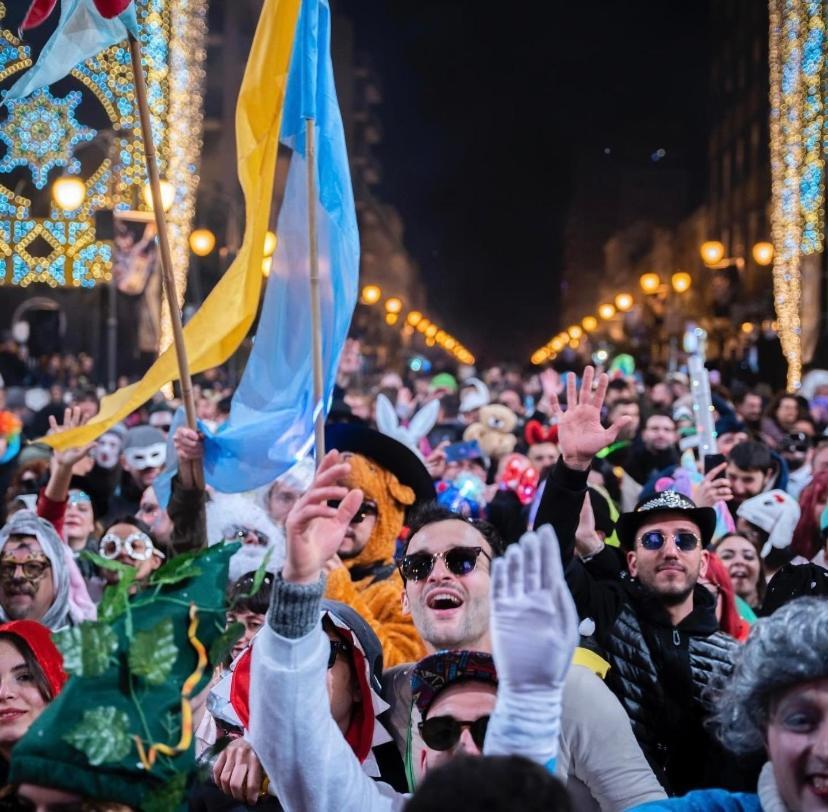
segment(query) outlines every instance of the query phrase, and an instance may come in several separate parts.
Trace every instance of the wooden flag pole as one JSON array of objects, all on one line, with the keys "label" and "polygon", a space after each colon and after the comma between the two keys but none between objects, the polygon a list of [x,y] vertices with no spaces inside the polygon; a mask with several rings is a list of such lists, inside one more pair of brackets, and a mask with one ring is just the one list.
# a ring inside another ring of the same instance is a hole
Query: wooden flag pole
[{"label": "wooden flag pole", "polygon": [[[153,209],[160,247],[163,285],[171,318],[175,351],[178,365],[182,396],[189,428],[197,429],[195,402],[179,307],[177,300],[167,225],[163,204],[154,140],[152,134],[146,84],[142,62],[141,44],[137,38],[129,36],[129,44],[136,97],[153,205]],[[194,462],[190,471],[193,487],[204,489],[203,467],[198,462]]]},{"label": "wooden flag pole", "polygon": [[307,173],[308,225],[310,272],[311,320],[312,340],[313,388],[314,407],[318,409],[314,426],[315,431],[316,465],[320,465],[326,451],[324,428],[325,415],[322,400],[324,395],[323,386],[321,318],[318,247],[317,238],[316,205],[317,196],[316,177],[315,120],[310,118],[306,122],[306,151]]}]

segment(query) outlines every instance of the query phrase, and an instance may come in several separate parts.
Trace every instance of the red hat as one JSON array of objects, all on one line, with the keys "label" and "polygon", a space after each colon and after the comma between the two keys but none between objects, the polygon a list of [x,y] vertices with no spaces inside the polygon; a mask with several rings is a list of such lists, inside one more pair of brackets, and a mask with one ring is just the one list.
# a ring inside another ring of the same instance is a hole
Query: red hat
[{"label": "red hat", "polygon": [[25,642],[43,671],[54,698],[60,691],[69,677],[63,669],[63,659],[62,655],[52,640],[51,631],[45,626],[35,621],[27,620],[17,620],[0,625],[0,633],[10,634]]}]

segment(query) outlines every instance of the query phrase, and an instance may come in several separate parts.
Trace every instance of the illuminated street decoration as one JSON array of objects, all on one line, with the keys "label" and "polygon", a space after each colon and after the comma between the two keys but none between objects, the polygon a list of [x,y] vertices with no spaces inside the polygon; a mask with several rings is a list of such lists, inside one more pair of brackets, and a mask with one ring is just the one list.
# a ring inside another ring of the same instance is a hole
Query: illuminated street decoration
[{"label": "illuminated street decoration", "polygon": [[55,167],[63,167],[71,174],[78,174],[81,170],[80,163],[74,156],[75,148],[81,143],[91,141],[98,132],[79,123],[75,116],[75,111],[82,98],[81,91],[72,91],[63,98],[56,98],[46,88],[26,98],[8,102],[9,115],[0,125],[0,140],[6,145],[7,151],[0,163],[0,173],[9,172],[18,166],[25,166],[31,171],[33,183],[38,190],[45,188],[48,174]]},{"label": "illuminated street decoration", "polygon": [[801,257],[823,251],[824,238],[824,144],[826,136],[824,101],[822,91],[825,74],[825,20],[822,0],[770,0],[770,135],[772,198],[771,226],[775,253],[773,267],[775,305],[782,348],[788,362],[788,389],[797,390],[801,381]]},{"label": "illuminated street decoration", "polygon": [[[96,239],[93,213],[101,209],[147,209],[140,194],[147,180],[128,51],[125,43],[108,49],[79,66],[70,74],[79,86],[60,99],[47,90],[10,105],[8,115],[0,124],[0,138],[6,146],[0,173],[19,167],[29,168],[36,190],[44,189],[50,169],[61,166],[72,175],[80,170],[74,150],[95,137],[95,130],[74,118],[79,101],[91,94],[103,109],[112,134],[110,148],[97,167],[85,170],[86,198],[76,211],[65,212],[53,204],[48,218],[33,218],[31,199],[15,192],[0,176],[0,284],[25,286],[38,281],[54,287],[88,287],[110,279],[112,253],[110,244]],[[188,238],[194,212],[201,144],[207,0],[136,0],[144,57],[153,132],[161,175],[174,184],[176,197],[168,218],[175,278],[179,298],[184,296],[189,258]],[[30,49],[9,30],[0,27],[0,80],[7,84],[32,64]],[[162,347],[168,342],[169,331],[162,322]],[[37,139],[19,134],[34,128]],[[5,18],[6,8],[0,1],[0,22]],[[36,241],[38,250],[30,251]]]}]

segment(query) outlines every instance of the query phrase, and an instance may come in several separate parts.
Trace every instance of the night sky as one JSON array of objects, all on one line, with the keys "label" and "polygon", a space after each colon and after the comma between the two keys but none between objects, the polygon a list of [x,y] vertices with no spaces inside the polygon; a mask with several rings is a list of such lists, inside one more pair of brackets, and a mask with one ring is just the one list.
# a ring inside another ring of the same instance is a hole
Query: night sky
[{"label": "night sky", "polygon": [[[441,0],[371,3],[360,0],[336,0],[334,6],[354,19],[357,48],[369,52],[382,82],[384,99],[378,112],[385,132],[377,151],[384,173],[378,196],[399,209],[405,225],[405,245],[421,266],[433,316],[484,360],[504,359],[522,362],[560,327],[558,316],[566,218],[582,172],[600,173],[607,160],[644,165],[656,150],[665,149],[664,167],[687,169],[692,179],[687,209],[702,199],[705,179],[708,6],[706,0],[680,3],[638,2],[570,2],[487,4]],[[596,228],[595,241],[601,245],[611,234]],[[600,196],[589,204],[601,208]]]}]

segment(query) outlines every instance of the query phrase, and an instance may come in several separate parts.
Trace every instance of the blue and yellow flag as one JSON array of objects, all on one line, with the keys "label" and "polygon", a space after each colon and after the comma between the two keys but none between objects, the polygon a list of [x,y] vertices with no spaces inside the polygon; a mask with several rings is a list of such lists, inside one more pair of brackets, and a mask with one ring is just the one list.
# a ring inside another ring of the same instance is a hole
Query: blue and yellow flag
[{"label": "blue and yellow flag", "polygon": [[[340,355],[346,339],[358,292],[359,238],[342,120],[336,96],[330,50],[330,11],[327,0],[304,0],[297,26],[284,109],[280,141],[292,150],[285,194],[277,225],[278,239],[253,349],[233,401],[229,419],[214,436],[205,429],[205,480],[219,491],[242,492],[270,482],[308,452],[313,441],[314,415],[330,402]],[[320,277],[324,391],[323,402],[314,403],[313,390],[308,207],[316,206]],[[315,120],[317,199],[308,200],[308,168],[305,144],[307,121]]]}]

